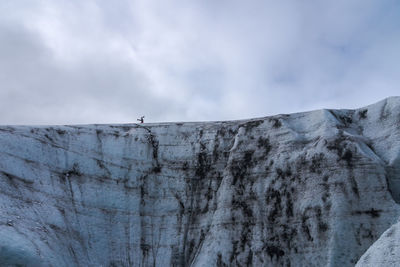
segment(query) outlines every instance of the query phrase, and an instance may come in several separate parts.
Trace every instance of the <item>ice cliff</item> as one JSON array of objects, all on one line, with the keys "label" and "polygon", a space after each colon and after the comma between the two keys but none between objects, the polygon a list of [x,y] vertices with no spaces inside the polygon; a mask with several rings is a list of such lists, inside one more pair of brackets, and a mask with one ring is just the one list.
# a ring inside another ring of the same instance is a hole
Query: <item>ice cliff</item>
[{"label": "ice cliff", "polygon": [[62,126],[0,126],[0,266],[270,266],[355,266],[389,266],[400,261],[400,227],[398,223],[400,211],[400,142],[400,97],[393,97],[357,110],[322,110],[248,120],[221,122]]}]

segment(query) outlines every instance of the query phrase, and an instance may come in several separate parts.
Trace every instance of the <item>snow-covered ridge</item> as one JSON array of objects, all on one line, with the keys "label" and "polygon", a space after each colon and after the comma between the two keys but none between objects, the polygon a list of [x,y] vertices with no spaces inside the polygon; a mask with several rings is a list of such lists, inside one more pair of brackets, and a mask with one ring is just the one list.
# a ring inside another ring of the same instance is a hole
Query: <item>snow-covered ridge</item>
[{"label": "snow-covered ridge", "polygon": [[400,208],[396,202],[400,202],[400,97],[392,97],[367,107],[355,110],[321,110],[249,120],[221,122],[65,126],[0,126],[0,266],[114,266],[353,266],[374,242],[380,240],[361,259],[361,266],[378,262],[382,265],[391,263],[378,255],[382,250],[382,233],[396,229]]}]

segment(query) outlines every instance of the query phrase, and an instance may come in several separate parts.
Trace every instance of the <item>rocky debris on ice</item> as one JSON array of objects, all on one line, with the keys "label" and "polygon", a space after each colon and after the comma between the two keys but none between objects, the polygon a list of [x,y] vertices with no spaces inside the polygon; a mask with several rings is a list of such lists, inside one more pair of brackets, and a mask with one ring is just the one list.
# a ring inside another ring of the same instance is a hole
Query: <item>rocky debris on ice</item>
[{"label": "rocky debris on ice", "polygon": [[280,266],[362,266],[392,266],[398,262],[399,231],[398,226],[400,194],[400,97],[393,97],[357,110],[323,110],[239,121],[182,123],[58,126],[0,126],[0,266]]}]

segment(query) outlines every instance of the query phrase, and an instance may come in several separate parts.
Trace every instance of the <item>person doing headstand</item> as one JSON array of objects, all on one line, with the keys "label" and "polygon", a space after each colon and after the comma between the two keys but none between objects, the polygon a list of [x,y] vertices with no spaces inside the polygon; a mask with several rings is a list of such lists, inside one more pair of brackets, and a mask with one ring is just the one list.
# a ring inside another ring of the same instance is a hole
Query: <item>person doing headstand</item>
[{"label": "person doing headstand", "polygon": [[144,117],[146,116],[141,116],[140,119],[138,119],[136,120],[141,122],[139,123],[144,123]]}]

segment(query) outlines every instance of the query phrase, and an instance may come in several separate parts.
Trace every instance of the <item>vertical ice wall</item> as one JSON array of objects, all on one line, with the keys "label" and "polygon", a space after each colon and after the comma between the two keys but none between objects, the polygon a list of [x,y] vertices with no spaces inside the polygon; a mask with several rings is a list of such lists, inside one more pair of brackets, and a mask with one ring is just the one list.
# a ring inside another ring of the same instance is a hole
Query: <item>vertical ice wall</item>
[{"label": "vertical ice wall", "polygon": [[357,110],[323,110],[242,121],[199,123],[186,123],[33,127],[25,126],[0,126],[0,265],[55,266],[279,266],[354,266],[364,252],[398,219],[400,193],[399,186],[400,98],[390,98],[376,104]]}]

